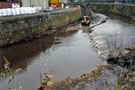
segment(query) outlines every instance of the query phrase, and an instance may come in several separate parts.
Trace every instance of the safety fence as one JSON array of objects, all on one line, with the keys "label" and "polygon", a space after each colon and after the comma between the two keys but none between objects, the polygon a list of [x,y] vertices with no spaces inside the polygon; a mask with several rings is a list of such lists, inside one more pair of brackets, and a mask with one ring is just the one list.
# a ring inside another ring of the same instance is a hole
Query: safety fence
[{"label": "safety fence", "polygon": [[23,15],[26,14],[32,14],[41,12],[42,8],[43,7],[22,7],[20,8],[12,8],[0,9],[0,17],[9,16]]}]

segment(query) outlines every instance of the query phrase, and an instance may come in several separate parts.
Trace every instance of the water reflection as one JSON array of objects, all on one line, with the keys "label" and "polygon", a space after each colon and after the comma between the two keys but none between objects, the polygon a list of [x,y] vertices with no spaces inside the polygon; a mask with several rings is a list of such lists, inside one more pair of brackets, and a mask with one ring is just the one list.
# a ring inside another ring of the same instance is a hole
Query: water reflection
[{"label": "water reflection", "polygon": [[[40,81],[39,75],[42,70],[43,66],[44,68],[45,59],[46,61],[46,56],[52,57],[52,55],[51,53],[56,51],[56,49],[58,49],[62,46],[56,45],[55,46],[57,47],[53,48],[54,41],[54,37],[58,37],[63,38],[67,37],[71,37],[77,32],[67,32],[63,31],[56,34],[46,36],[36,40],[34,40],[30,42],[26,43],[22,43],[18,45],[12,47],[6,48],[0,50],[0,72],[2,72],[4,71],[3,67],[4,63],[3,56],[4,56],[8,59],[10,63],[10,67],[12,68],[13,72],[18,68],[22,68],[23,69],[23,73],[15,77],[15,80],[13,81],[9,84],[7,84],[7,81],[1,81],[0,84],[0,89],[5,90],[7,90],[9,87],[14,88],[15,84],[14,86],[15,83],[17,87],[18,86],[22,85],[24,90],[32,90],[36,89],[36,88],[39,84],[39,79]],[[57,55],[60,56],[60,54]],[[69,41],[71,41],[70,39]]]},{"label": "water reflection", "polygon": [[[2,72],[2,68],[4,63],[2,59],[3,56],[7,57],[9,61],[11,64],[11,68],[16,69],[20,67],[23,68],[24,72],[16,77],[14,81],[17,82],[17,86],[18,86],[22,85],[23,89],[24,90],[35,90],[38,85],[40,84],[39,82],[40,78],[39,75],[42,70],[41,70],[45,65],[44,71],[48,71],[54,74],[56,80],[64,79],[68,74],[70,74],[77,77],[83,73],[86,73],[91,71],[95,69],[97,64],[102,64],[101,60],[93,48],[93,43],[94,42],[90,41],[88,33],[85,33],[81,30],[80,30],[76,32],[61,32],[56,34],[58,35],[52,35],[46,36],[40,39],[34,40],[30,42],[26,43],[23,43],[9,48],[1,49],[0,52],[0,59],[1,57],[0,65],[0,69]],[[118,20],[113,19],[109,18],[109,20],[105,23],[93,28],[95,31],[92,33],[93,39],[98,40],[103,40],[105,34],[119,33],[125,41],[129,41],[133,40],[134,36],[135,29],[134,25],[131,25]],[[0,89],[5,90],[9,87],[13,87],[14,86],[14,82],[9,85],[6,84],[6,82],[2,81],[0,83]],[[54,37],[60,37],[60,44],[53,45],[54,41]],[[130,44],[128,43],[126,42],[126,44]],[[100,53],[99,50],[98,53]]]},{"label": "water reflection", "polygon": [[3,56],[4,56],[9,60],[11,68],[16,69],[20,67],[24,69],[25,71],[27,66],[28,65],[33,61],[35,57],[41,53],[46,51],[47,49],[53,45],[54,41],[54,37],[56,36],[60,37],[64,37],[72,35],[75,32],[67,32],[63,31],[56,34],[50,35],[48,35],[46,36],[36,40],[31,41],[26,43],[22,43],[18,45],[8,48],[1,49],[0,52],[0,71],[2,70],[4,63]]},{"label": "water reflection", "polygon": [[1,65],[0,65],[1,67],[1,69],[4,63],[2,57],[4,56],[9,60],[10,64],[11,67],[15,69],[19,67],[23,67],[21,68],[26,69],[27,65],[31,63],[34,57],[42,52],[43,52],[53,44],[53,37],[54,37],[53,35],[49,35],[49,36],[44,37],[35,41],[35,40],[32,41],[27,43],[23,43],[9,48],[1,49],[0,52],[1,50],[1,54],[0,56],[1,60],[0,61]]}]

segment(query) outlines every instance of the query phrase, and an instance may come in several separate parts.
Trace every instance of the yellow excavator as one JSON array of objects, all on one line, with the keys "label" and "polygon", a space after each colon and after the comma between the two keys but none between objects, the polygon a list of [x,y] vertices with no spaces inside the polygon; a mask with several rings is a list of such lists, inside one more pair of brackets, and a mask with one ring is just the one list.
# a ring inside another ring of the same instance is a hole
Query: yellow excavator
[{"label": "yellow excavator", "polygon": [[85,4],[85,1],[83,0],[83,4],[85,11],[86,9],[87,15],[83,16],[81,20],[81,24],[84,25],[88,25],[86,26],[90,25],[91,22],[90,17],[91,13],[90,8],[89,10]]},{"label": "yellow excavator", "polygon": [[89,25],[90,23],[90,17],[88,16],[83,16],[81,22],[82,25]]}]

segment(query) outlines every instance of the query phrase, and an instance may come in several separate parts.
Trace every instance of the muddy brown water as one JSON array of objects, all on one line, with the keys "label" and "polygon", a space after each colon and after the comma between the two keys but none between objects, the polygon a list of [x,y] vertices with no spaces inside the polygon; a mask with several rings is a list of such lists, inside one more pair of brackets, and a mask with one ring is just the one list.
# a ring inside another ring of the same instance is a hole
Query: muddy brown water
[{"label": "muddy brown water", "polygon": [[[7,84],[7,80],[0,80],[0,90],[8,90],[8,88],[17,88],[22,85],[23,90],[36,90],[37,87],[40,83],[40,73],[50,73],[54,75],[54,80],[61,80],[65,79],[69,74],[73,77],[78,77],[82,74],[84,73],[88,73],[96,68],[96,65],[102,64],[104,63],[101,59],[97,53],[97,51],[93,46],[93,42],[90,38],[87,32],[83,32],[82,30],[78,30],[80,31],[70,33],[66,32],[59,32],[56,37],[60,37],[60,41],[61,43],[53,45],[54,39],[54,35],[45,36],[40,39],[31,41],[32,42],[24,43],[9,48],[1,49],[0,52],[0,58],[1,56],[0,63],[0,72],[3,72],[3,65],[4,63],[2,59],[3,56],[7,57],[10,63],[11,67],[13,71],[16,69],[21,67],[23,70],[23,72],[15,77],[15,79],[9,84]],[[124,38],[128,41],[132,41],[132,42],[129,43],[134,43],[133,39],[135,36],[134,37],[135,29],[135,25],[127,22],[122,21],[113,17],[114,18],[109,18],[107,22],[93,28],[94,32],[91,34],[94,34],[94,37],[99,38],[96,40],[100,40],[104,39],[102,38],[97,37],[107,32],[108,34],[115,32],[121,33],[125,33],[123,37]]]},{"label": "muddy brown water", "polygon": [[[31,41],[32,42],[24,43],[9,48],[1,49],[1,58],[4,56],[9,60],[12,69],[14,70],[21,67],[23,69],[23,73],[20,74],[14,77],[16,78],[9,84],[7,84],[7,80],[1,80],[0,83],[0,90],[8,90],[9,86],[11,88],[17,88],[22,85],[23,90],[36,90],[37,86],[40,85],[40,73],[50,73],[54,75],[54,80],[61,80],[65,79],[69,74],[73,77],[79,77],[82,73],[87,73],[95,69],[97,64],[102,64],[102,61],[98,56],[92,47],[89,38],[88,33],[85,33],[81,30],[80,30],[76,32],[67,33],[69,32],[61,32],[57,34],[57,37],[59,37],[61,43],[53,45],[53,41],[54,35],[52,35],[46,36],[40,39]],[[2,68],[4,63],[2,59],[1,59],[0,63],[1,69],[0,67],[2,73],[3,70]]]}]

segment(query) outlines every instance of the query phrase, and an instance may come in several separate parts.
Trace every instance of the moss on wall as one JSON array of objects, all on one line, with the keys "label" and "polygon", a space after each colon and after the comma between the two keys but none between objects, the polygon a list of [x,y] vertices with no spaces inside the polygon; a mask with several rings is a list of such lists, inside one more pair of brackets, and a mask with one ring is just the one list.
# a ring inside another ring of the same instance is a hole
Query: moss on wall
[{"label": "moss on wall", "polygon": [[135,5],[131,4],[121,4],[107,3],[87,3],[87,7],[92,9],[92,10],[96,12],[109,13],[115,14],[126,17],[134,21],[135,21]]},{"label": "moss on wall", "polygon": [[56,30],[61,27],[62,27],[79,19],[80,17],[81,19],[81,10],[76,10],[72,11],[56,13],[51,13],[47,14],[45,13],[33,15],[21,16],[13,17],[9,18],[11,17],[0,19],[0,47],[4,46],[2,45],[11,44],[17,42],[18,42],[27,38],[32,39],[36,37],[39,37],[47,32],[47,31],[52,30]]}]

